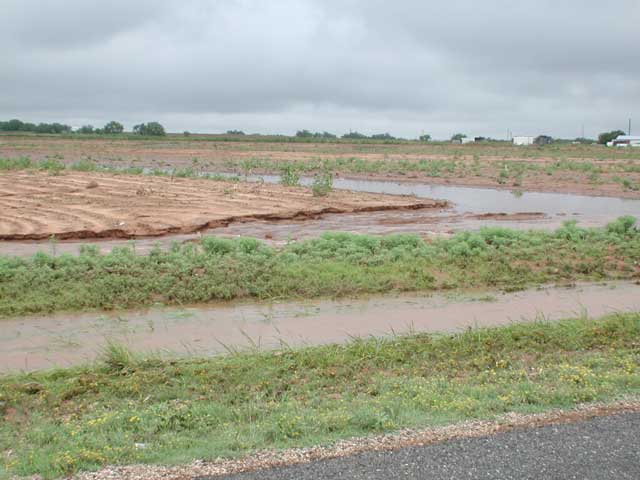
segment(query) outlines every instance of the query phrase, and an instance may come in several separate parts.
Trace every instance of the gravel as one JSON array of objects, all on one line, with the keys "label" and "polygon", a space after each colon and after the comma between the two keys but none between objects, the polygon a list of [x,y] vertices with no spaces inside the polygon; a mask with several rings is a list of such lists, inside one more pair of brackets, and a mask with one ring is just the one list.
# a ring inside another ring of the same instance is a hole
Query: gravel
[{"label": "gravel", "polygon": [[640,478],[640,402],[631,400],[604,405],[600,404],[583,406],[567,411],[556,411],[531,415],[509,414],[492,421],[474,421],[417,431],[407,430],[391,434],[345,440],[329,446],[293,449],[281,451],[267,450],[240,459],[191,462],[187,465],[174,466],[140,465],[106,467],[100,471],[81,473],[75,476],[76,480],[170,480],[223,478],[232,479],[321,479],[346,478],[350,479],[403,478],[488,478],[492,479],[529,478]]},{"label": "gravel", "polygon": [[[321,461],[308,464],[224,477],[225,480],[344,479],[365,479],[369,480],[397,478],[410,479],[540,479],[640,479],[640,413],[628,413],[588,420],[576,423],[510,431],[487,437],[461,439],[434,445],[406,448],[390,452],[372,452],[349,457]],[[200,480],[215,477],[199,477]]]}]

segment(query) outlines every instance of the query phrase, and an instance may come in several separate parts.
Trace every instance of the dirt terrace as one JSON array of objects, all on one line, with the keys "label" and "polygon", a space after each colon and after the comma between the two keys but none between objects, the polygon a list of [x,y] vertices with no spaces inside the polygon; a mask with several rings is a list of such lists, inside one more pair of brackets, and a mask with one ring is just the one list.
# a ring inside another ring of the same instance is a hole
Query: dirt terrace
[{"label": "dirt terrace", "polygon": [[350,192],[335,190],[325,197],[316,197],[306,188],[243,182],[237,183],[195,179],[71,172],[53,176],[43,172],[23,171],[0,174],[0,240],[44,239],[54,236],[59,239],[102,238],[130,238],[192,232],[227,225],[233,222],[260,219],[277,220],[316,217],[325,213],[347,213],[399,209],[444,208],[446,202],[421,199],[414,197]]}]

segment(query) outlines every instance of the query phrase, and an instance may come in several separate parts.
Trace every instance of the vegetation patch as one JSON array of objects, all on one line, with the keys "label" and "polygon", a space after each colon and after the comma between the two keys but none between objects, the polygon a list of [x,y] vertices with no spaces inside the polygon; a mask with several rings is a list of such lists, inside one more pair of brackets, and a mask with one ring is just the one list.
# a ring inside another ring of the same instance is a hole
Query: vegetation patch
[{"label": "vegetation patch", "polygon": [[493,329],[472,329],[459,334],[438,336],[424,334],[383,339],[355,340],[348,344],[261,353],[248,352],[206,359],[172,360],[139,357],[114,344],[106,350],[103,361],[91,366],[29,374],[0,377],[0,452],[0,476],[41,474],[46,478],[65,476],[79,470],[95,470],[107,464],[148,463],[177,464],[199,459],[240,456],[261,449],[326,444],[344,438],[400,429],[440,425],[470,419],[489,419],[508,412],[530,413],[587,402],[606,401],[640,393],[640,314],[618,314],[595,321],[581,318],[552,323],[519,324]]},{"label": "vegetation patch", "polygon": [[638,277],[640,273],[640,234],[633,217],[622,217],[605,228],[582,228],[569,221],[554,232],[540,231],[526,232],[493,227],[483,228],[478,233],[464,232],[447,239],[426,241],[415,235],[370,236],[345,233],[327,233],[316,239],[290,243],[282,247],[272,247],[254,238],[227,239],[210,236],[203,237],[200,243],[175,244],[169,249],[156,248],[147,255],[137,254],[134,246],[116,248],[108,254],[101,254],[95,246],[85,246],[79,255],[51,255],[41,252],[30,258],[0,256],[0,317],[68,310],[131,308],[156,304],[184,304],[241,298],[275,299],[354,295],[368,293],[486,287],[513,291],[535,284]]}]

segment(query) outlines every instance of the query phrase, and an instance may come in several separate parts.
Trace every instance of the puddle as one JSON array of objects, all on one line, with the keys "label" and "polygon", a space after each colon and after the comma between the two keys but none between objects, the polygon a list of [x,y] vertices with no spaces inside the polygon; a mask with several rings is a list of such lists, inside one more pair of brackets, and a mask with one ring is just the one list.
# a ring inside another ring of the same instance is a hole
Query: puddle
[{"label": "puddle", "polygon": [[[456,232],[462,230],[476,230],[483,226],[500,226],[517,229],[545,228],[550,229],[557,228],[566,220],[574,219],[586,227],[602,226],[622,215],[632,215],[640,218],[640,200],[553,193],[527,192],[518,193],[495,189],[336,178],[333,183],[335,188],[367,192],[406,195],[447,200],[453,204],[451,208],[441,212],[415,210],[409,211],[388,211],[351,214],[328,214],[316,219],[300,221],[254,221],[247,223],[234,223],[227,227],[213,229],[201,233],[225,236],[251,236],[278,243],[315,237],[326,231],[346,231],[371,234],[414,233],[425,236]],[[116,246],[133,245],[141,253],[147,252],[157,244],[167,247],[174,241],[183,242],[199,238],[200,234],[189,234],[137,240],[69,241],[53,243],[44,241],[21,242],[0,242],[0,254],[28,256],[40,251],[52,253],[77,253],[81,245],[89,243],[96,245],[105,253]],[[280,177],[276,175],[247,176],[248,181],[278,182]],[[302,185],[309,185],[313,179],[306,177],[301,179]],[[497,213],[508,215],[486,215]]]},{"label": "puddle", "polygon": [[83,363],[94,360],[108,340],[122,342],[138,352],[165,351],[173,354],[206,356],[249,347],[268,349],[283,345],[298,346],[342,342],[354,337],[374,336],[415,332],[449,332],[475,326],[495,326],[517,321],[531,321],[542,317],[553,320],[585,314],[596,317],[609,313],[640,310],[640,286],[625,282],[604,284],[585,284],[569,289],[552,287],[515,293],[482,292],[455,297],[439,295],[426,296],[419,294],[351,300],[298,302],[269,304],[230,304],[177,309],[169,308],[108,314],[98,313],[69,314],[1,320],[0,343],[0,371],[32,370]]},{"label": "puddle", "polygon": [[[479,214],[500,212],[505,213],[538,212],[551,216],[559,214],[568,215],[577,215],[582,217],[603,216],[640,215],[640,200],[609,197],[598,197],[570,194],[535,192],[522,192],[501,190],[486,188],[450,186],[408,182],[404,183],[355,179],[335,178],[333,184],[334,188],[376,193],[382,193],[400,195],[414,195],[418,197],[448,200],[453,204],[453,211],[460,214],[467,213]],[[248,176],[249,181],[256,181],[262,178],[265,182],[272,183],[279,181],[279,176],[275,175]],[[303,185],[310,185],[313,179],[306,177],[299,182]]]}]

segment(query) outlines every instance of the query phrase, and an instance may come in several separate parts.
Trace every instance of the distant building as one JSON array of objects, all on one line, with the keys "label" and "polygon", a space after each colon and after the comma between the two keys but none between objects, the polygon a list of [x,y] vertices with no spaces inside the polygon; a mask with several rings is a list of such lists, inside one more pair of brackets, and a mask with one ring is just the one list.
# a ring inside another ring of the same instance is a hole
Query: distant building
[{"label": "distant building", "polygon": [[552,137],[545,135],[541,135],[537,137],[536,137],[534,141],[534,144],[539,145],[546,145],[552,143],[553,140]]},{"label": "distant building", "polygon": [[532,136],[514,136],[513,139],[513,144],[516,145],[532,145],[534,142],[534,137]]},{"label": "distant building", "polygon": [[640,147],[640,136],[622,135],[616,138],[612,141],[606,144],[609,146],[624,147]]}]

